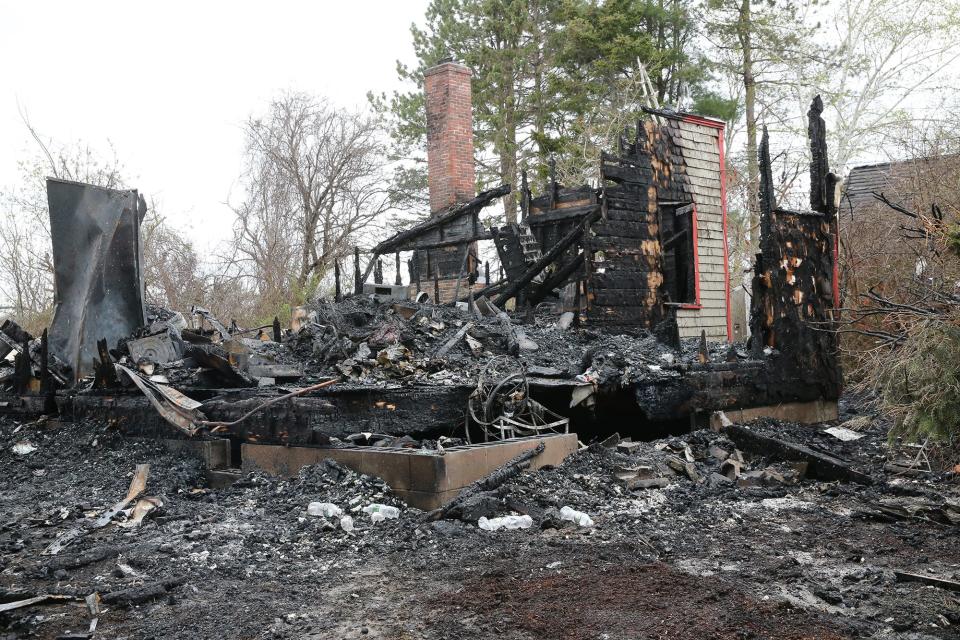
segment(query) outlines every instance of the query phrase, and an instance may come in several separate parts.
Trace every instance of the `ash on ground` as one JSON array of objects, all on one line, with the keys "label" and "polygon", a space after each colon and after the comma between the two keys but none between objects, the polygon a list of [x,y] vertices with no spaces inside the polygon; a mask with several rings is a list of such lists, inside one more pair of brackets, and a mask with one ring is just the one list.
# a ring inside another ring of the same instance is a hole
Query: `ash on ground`
[{"label": "ash on ground", "polygon": [[[207,487],[201,463],[153,442],[124,439],[107,425],[46,422],[0,424],[0,604],[48,595],[45,601],[0,612],[1,638],[83,637],[96,617],[95,638],[577,638],[955,638],[960,621],[960,594],[943,587],[960,580],[960,547],[956,543],[960,512],[957,476],[902,469],[886,447],[887,421],[854,414],[849,402],[843,420],[855,437],[845,441],[826,431],[832,424],[805,426],[759,421],[750,428],[842,459],[870,482],[812,480],[802,463],[743,452],[724,432],[699,431],[652,442],[608,442],[588,445],[558,467],[520,473],[498,488],[472,495],[452,511],[425,513],[405,506],[383,482],[325,461],[286,479],[249,474],[226,490]],[[145,491],[101,527],[96,520],[126,495],[137,464],[151,465]],[[529,528],[483,530],[478,520],[529,515]],[[593,526],[580,526],[565,516],[565,506],[588,515]],[[341,513],[311,516],[310,503],[332,503]],[[146,498],[156,500],[137,527],[135,505]],[[940,587],[909,580],[912,574],[943,579]],[[92,593],[99,596],[98,613],[83,601]],[[50,545],[69,539],[61,551],[49,556]]]}]

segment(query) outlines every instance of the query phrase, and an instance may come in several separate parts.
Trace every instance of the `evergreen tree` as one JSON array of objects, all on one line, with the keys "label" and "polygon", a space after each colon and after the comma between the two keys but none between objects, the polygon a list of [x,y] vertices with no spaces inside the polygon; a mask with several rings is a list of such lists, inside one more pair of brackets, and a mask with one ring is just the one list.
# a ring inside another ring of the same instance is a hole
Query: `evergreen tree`
[{"label": "evergreen tree", "polygon": [[[701,80],[688,52],[694,31],[690,21],[691,0],[432,0],[423,27],[411,27],[418,64],[411,68],[398,63],[398,75],[413,86],[411,91],[370,97],[376,107],[391,116],[397,156],[422,161],[426,130],[423,97],[423,72],[443,59],[452,57],[472,69],[475,136],[481,187],[496,182],[518,183],[520,166],[528,166],[543,178],[550,155],[579,155],[583,165],[594,164],[598,149],[612,138],[611,132],[636,119],[643,104],[651,98],[637,91],[641,64],[648,70],[658,102],[678,103],[688,92],[688,86]],[[514,193],[504,201],[507,221],[516,221],[517,200]],[[402,176],[406,184],[424,184],[413,179],[409,165]]]}]

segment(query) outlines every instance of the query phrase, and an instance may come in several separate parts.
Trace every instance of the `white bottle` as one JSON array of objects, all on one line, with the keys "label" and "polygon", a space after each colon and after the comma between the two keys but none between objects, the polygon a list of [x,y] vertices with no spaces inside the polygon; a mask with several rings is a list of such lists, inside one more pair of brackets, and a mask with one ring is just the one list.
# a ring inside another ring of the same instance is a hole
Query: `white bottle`
[{"label": "white bottle", "polygon": [[375,514],[379,514],[383,517],[378,519],[376,521],[383,519],[395,519],[399,517],[399,509],[395,507],[376,503],[374,503],[363,507],[362,512],[370,514],[372,519]]},{"label": "white bottle", "polygon": [[324,517],[328,518],[333,517],[339,517],[343,512],[337,505],[326,502],[312,502],[308,505],[307,512],[310,516]]},{"label": "white bottle", "polygon": [[569,520],[582,527],[589,527],[594,526],[594,522],[588,514],[575,510],[568,506],[563,506],[560,511],[560,516],[562,520]]},{"label": "white bottle", "polygon": [[478,519],[478,526],[482,529],[490,531],[496,531],[500,529],[523,529],[530,528],[533,523],[532,518],[528,515],[512,515],[508,516],[500,517],[489,519],[482,517]]}]

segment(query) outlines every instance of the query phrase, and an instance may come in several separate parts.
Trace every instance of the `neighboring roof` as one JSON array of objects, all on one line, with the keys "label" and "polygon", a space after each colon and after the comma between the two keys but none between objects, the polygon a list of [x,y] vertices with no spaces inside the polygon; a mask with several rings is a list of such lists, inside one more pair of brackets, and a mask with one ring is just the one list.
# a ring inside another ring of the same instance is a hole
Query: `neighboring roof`
[{"label": "neighboring roof", "polygon": [[855,209],[871,206],[877,202],[874,193],[883,193],[894,202],[902,204],[911,196],[915,195],[914,190],[917,178],[937,169],[950,168],[954,170],[960,167],[960,154],[943,156],[914,158],[906,160],[859,166],[852,169],[843,187],[843,196],[841,206],[846,209]]}]

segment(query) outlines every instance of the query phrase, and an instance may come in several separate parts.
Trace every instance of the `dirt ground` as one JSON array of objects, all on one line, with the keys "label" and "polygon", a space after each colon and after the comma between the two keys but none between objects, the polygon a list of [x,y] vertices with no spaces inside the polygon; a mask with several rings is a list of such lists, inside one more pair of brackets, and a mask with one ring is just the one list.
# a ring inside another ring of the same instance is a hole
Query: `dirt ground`
[{"label": "dirt ground", "polygon": [[[845,443],[822,431],[826,427],[757,423],[752,428],[843,457],[875,480],[871,485],[789,478],[787,466],[745,452],[744,472],[768,469],[784,474],[739,484],[719,477],[721,462],[709,452],[734,447],[724,436],[707,430],[642,445],[629,456],[593,444],[559,467],[521,474],[482,501],[464,520],[434,519],[397,501],[382,482],[330,465],[314,465],[290,480],[250,474],[229,489],[208,489],[200,462],[150,442],[125,439],[103,424],[0,421],[0,605],[47,593],[65,597],[0,613],[0,638],[52,638],[88,630],[91,617],[83,599],[95,592],[102,598],[94,638],[360,638],[643,639],[960,638],[960,593],[895,578],[896,570],[960,580],[958,478],[949,474],[896,475],[882,469],[889,456],[884,419],[875,419],[857,440]],[[136,464],[151,464],[146,493],[164,502],[137,527],[123,527],[124,513],[98,529],[90,523],[125,495]],[[664,472],[667,457],[682,457],[692,456],[696,482],[683,474],[669,475],[666,488],[631,489],[616,477],[639,467]],[[535,523],[529,529],[488,531],[477,528],[475,514],[504,515],[512,511],[529,514]],[[308,516],[310,501],[332,501],[354,517],[355,530],[345,532],[337,519]],[[400,518],[374,523],[360,508],[373,502],[401,506]],[[596,525],[584,528],[558,519],[556,510],[565,504],[590,514]],[[53,541],[74,530],[78,537],[55,556],[43,554]],[[853,417],[856,407],[847,402],[844,418]]]}]

